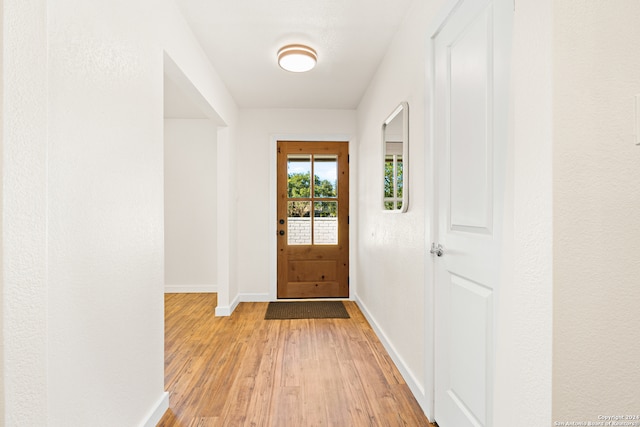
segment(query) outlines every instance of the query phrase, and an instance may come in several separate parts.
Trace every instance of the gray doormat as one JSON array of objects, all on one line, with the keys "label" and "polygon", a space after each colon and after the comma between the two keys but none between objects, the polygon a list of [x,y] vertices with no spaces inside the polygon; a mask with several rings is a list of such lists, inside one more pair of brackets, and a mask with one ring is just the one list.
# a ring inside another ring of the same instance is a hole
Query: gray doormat
[{"label": "gray doormat", "polygon": [[330,318],[348,318],[350,317],[342,301],[307,301],[303,302],[270,302],[265,315],[265,320],[292,319],[307,319]]}]

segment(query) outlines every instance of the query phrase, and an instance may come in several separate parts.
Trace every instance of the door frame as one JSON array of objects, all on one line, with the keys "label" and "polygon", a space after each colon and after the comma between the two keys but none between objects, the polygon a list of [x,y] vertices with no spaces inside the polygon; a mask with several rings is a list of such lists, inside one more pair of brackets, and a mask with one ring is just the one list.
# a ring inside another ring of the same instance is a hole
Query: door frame
[{"label": "door frame", "polygon": [[444,25],[457,8],[461,0],[448,0],[442,7],[439,14],[435,17],[426,32],[425,103],[425,116],[426,142],[424,164],[429,167],[429,172],[425,174],[425,238],[424,242],[425,266],[424,306],[425,320],[425,354],[424,358],[425,386],[425,413],[430,420],[434,420],[435,404],[435,313],[436,304],[435,297],[436,272],[434,262],[430,253],[430,247],[437,233],[438,197],[437,186],[435,134],[434,126],[435,100],[433,95],[435,90],[435,50],[434,41]]},{"label": "door frame", "polygon": [[[425,173],[425,272],[425,293],[424,298],[425,320],[425,355],[424,359],[425,375],[425,413],[430,420],[434,421],[435,405],[435,355],[436,351],[435,346],[436,323],[435,314],[437,302],[435,298],[436,275],[435,260],[430,253],[431,245],[438,233],[439,197],[438,188],[437,157],[437,148],[435,142],[434,116],[435,112],[435,40],[449,19],[453,15],[464,0],[446,0],[426,31],[425,104],[425,115],[426,143],[424,164],[430,168],[429,173]],[[497,344],[499,337],[497,330],[499,319],[498,303],[500,298],[500,290],[497,289],[493,307],[494,321],[494,364],[498,357]],[[505,160],[505,180],[508,179],[508,170],[513,167],[512,160],[507,153]],[[506,140],[506,150],[510,150],[510,141]],[[509,117],[507,125],[512,127],[512,117]],[[494,368],[493,375],[493,381],[497,377],[497,372]],[[513,70],[511,69],[509,78],[513,78]],[[500,279],[500,286],[503,282],[504,273]],[[515,0],[510,0],[514,5],[515,12]],[[497,401],[493,400],[494,409]],[[506,193],[504,203],[507,203]]]},{"label": "door frame", "polygon": [[[357,200],[356,188],[354,176],[357,171],[355,157],[357,147],[352,136],[347,134],[271,134],[269,148],[269,220],[269,293],[265,295],[256,295],[254,301],[277,301],[277,182],[277,141],[315,142],[348,141],[350,161],[349,166],[350,175],[349,186],[350,200]],[[349,244],[349,251],[349,300],[353,300],[357,284],[355,259],[355,244]],[[356,219],[357,207],[355,203],[351,203],[349,213],[350,220],[349,233],[350,242],[356,242],[357,223]]]}]

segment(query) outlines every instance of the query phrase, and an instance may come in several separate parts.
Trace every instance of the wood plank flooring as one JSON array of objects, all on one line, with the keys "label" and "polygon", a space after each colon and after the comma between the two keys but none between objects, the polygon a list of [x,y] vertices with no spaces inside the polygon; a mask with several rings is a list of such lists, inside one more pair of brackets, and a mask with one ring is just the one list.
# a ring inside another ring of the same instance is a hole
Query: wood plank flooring
[{"label": "wood plank flooring", "polygon": [[170,395],[170,408],[157,426],[170,427],[254,426],[260,427],[353,426],[431,426],[390,358],[355,303],[344,301],[352,319],[264,320],[267,303],[241,303],[230,317],[215,317],[216,294],[166,294],[165,299],[165,383]]}]

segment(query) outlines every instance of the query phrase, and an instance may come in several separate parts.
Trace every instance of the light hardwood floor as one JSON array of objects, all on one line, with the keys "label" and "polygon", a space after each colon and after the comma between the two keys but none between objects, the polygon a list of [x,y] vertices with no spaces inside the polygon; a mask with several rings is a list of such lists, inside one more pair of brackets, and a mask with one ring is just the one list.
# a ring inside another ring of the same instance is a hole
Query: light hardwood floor
[{"label": "light hardwood floor", "polygon": [[218,426],[301,427],[314,426],[430,426],[428,421],[392,361],[355,303],[345,301],[351,319],[263,320],[268,303],[241,303],[230,317],[215,317],[216,294],[166,294],[165,299],[165,383],[170,395],[170,408],[157,426],[203,427]]}]

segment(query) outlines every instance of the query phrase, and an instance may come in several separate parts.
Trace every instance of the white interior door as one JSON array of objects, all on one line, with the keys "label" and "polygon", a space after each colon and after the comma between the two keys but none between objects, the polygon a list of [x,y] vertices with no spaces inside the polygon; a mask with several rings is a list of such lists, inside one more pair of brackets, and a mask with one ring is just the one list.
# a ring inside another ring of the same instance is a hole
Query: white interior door
[{"label": "white interior door", "polygon": [[502,214],[507,128],[510,32],[513,9],[511,0],[460,0],[433,38],[434,94],[434,136],[436,165],[437,223],[435,229],[436,244],[442,245],[442,256],[434,255],[435,287],[435,393],[434,418],[441,427],[491,426],[494,349],[494,317],[497,289],[500,275]]}]

